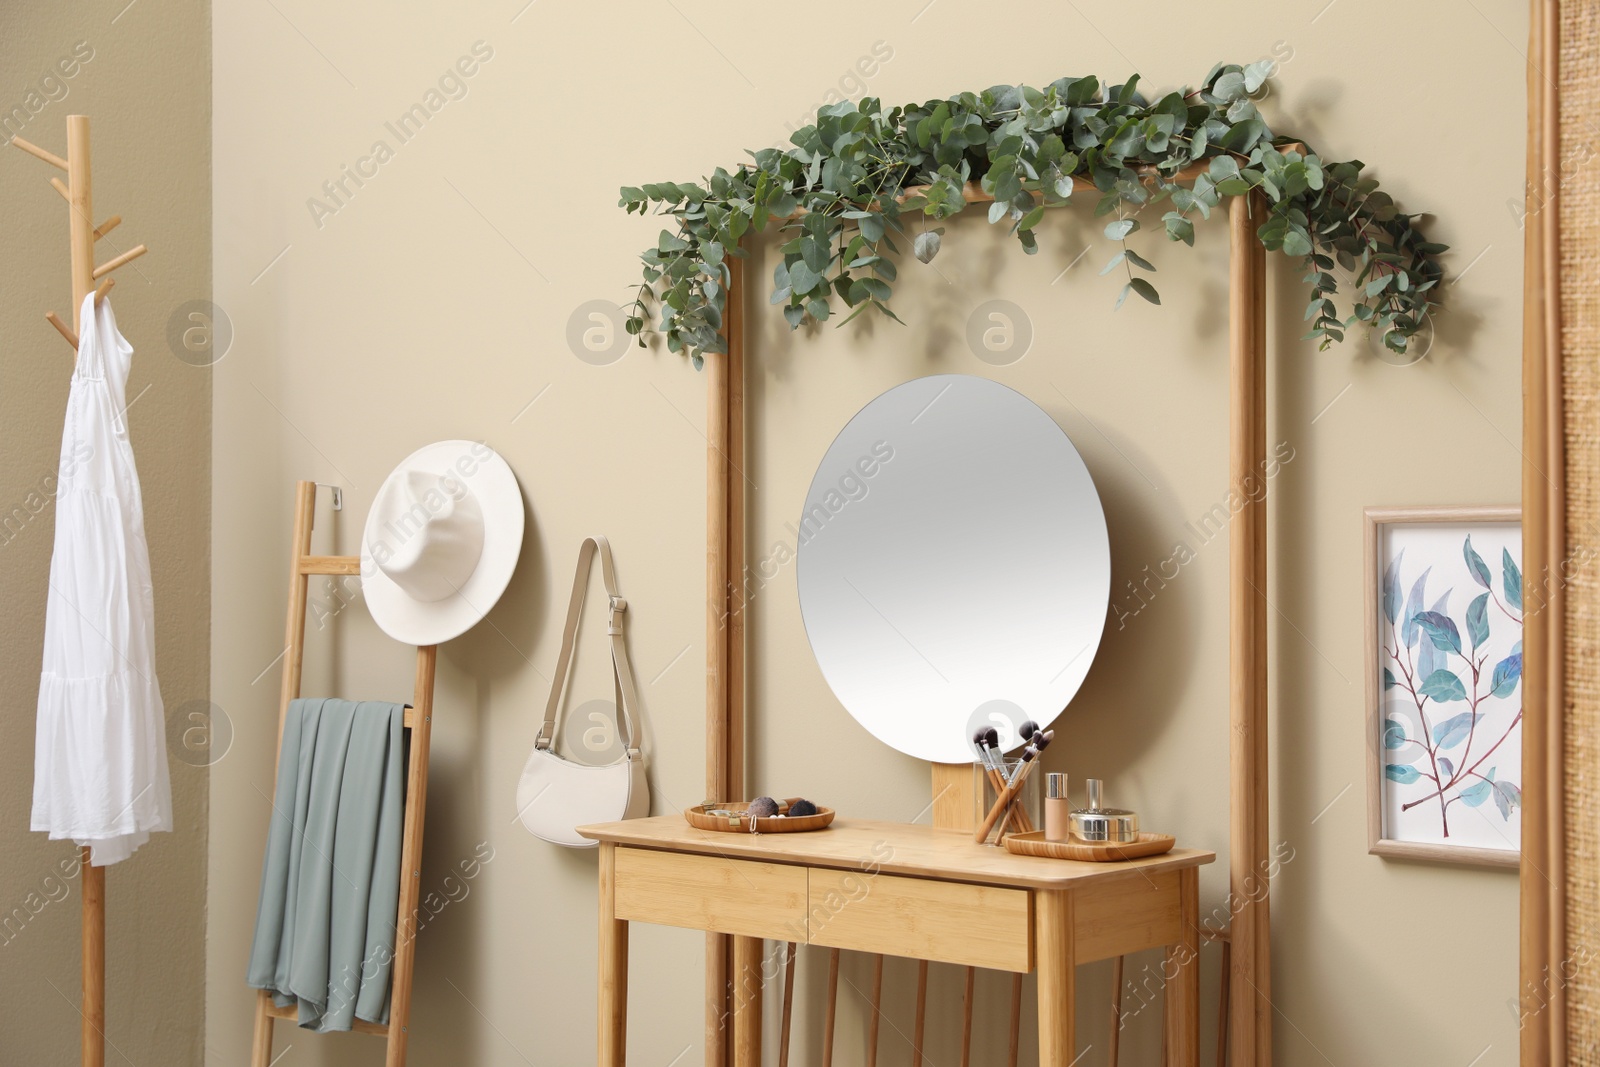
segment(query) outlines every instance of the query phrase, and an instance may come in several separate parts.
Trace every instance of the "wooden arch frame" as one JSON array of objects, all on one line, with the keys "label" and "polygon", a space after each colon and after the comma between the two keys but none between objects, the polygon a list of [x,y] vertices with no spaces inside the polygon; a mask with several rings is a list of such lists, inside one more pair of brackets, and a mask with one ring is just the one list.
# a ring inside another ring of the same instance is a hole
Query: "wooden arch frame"
[{"label": "wooden arch frame", "polygon": [[[1265,250],[1254,231],[1267,206],[1259,191],[1229,200],[1229,486],[1246,502],[1229,529],[1230,817],[1229,867],[1232,954],[1229,978],[1229,1042],[1233,1067],[1266,1067],[1271,1061],[1268,789],[1266,499],[1249,488],[1266,457],[1266,391]],[[707,403],[707,714],[706,793],[709,800],[744,797],[747,664],[747,626],[740,580],[748,566],[745,478],[747,413],[746,400],[745,259],[732,256],[724,325],[728,355],[706,353]],[[731,1017],[732,938],[711,933],[707,936],[705,1049],[707,1067],[726,1067],[731,1053],[725,1021]],[[963,194],[968,204],[993,200],[977,184],[968,184]],[[1190,181],[1206,168],[1195,164],[1175,176]],[[1093,188],[1085,179],[1075,178],[1079,188]]]},{"label": "wooden arch frame", "polygon": [[1530,200],[1538,191],[1541,209],[1526,216],[1524,274],[1522,506],[1523,514],[1523,573],[1540,586],[1545,609],[1528,614],[1524,625],[1523,830],[1520,878],[1519,1041],[1522,1067],[1551,1067],[1568,1062],[1568,1020],[1566,715],[1567,593],[1561,575],[1569,553],[1567,523],[1566,401],[1563,385],[1560,180],[1562,175],[1561,32],[1564,5],[1558,0],[1531,0],[1527,76],[1528,119],[1527,188]]}]

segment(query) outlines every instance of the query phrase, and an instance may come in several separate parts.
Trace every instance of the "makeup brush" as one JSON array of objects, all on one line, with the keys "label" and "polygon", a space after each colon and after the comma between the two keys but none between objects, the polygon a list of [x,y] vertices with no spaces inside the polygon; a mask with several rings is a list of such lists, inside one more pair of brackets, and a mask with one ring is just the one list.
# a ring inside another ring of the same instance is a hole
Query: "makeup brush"
[{"label": "makeup brush", "polygon": [[[974,735],[973,741],[987,770],[990,784],[997,798],[1002,794],[1008,784],[1008,780],[1005,775],[1003,758],[999,751],[999,734],[994,727],[979,729]],[[1017,808],[1017,814],[1021,816],[1016,828],[1020,832],[1030,832],[1033,827],[1024,810]]]},{"label": "makeup brush", "polygon": [[[1017,832],[1032,832],[1036,829],[1025,808],[1020,806],[1014,806],[1012,812],[1008,814],[1006,823],[1002,823],[1002,835],[1008,824],[1014,822]],[[1036,742],[1038,737],[1042,736],[1039,725],[1031,719],[1023,721],[1018,730],[1019,736],[1025,741]],[[1041,744],[1035,744],[1036,750],[1044,748],[1048,741]]]},{"label": "makeup brush", "polygon": [[[1037,759],[1053,739],[1053,731],[1039,731],[1036,726],[1028,751],[1032,752],[1035,758],[1027,761],[1019,768],[1011,784],[1011,803],[1021,821],[1031,826],[1025,809],[1016,805],[1029,774],[1043,760]],[[1004,832],[1004,824],[1002,824],[1002,836]]]},{"label": "makeup brush", "polygon": [[1030,719],[1023,722],[1018,729],[1018,735],[1024,742],[1032,740],[1033,736],[1040,730],[1039,725],[1034,721]]},{"label": "makeup brush", "polygon": [[992,728],[979,728],[974,735],[973,742],[988,773],[989,780],[997,795],[1001,792],[1006,784],[996,750],[998,743],[998,732]]},{"label": "makeup brush", "polygon": [[975,840],[979,843],[983,843],[998,820],[1009,810],[1019,791],[1031,764],[1038,754],[1035,746],[1031,744],[1022,752],[1022,764],[1015,776],[998,798],[984,820],[975,833]]}]

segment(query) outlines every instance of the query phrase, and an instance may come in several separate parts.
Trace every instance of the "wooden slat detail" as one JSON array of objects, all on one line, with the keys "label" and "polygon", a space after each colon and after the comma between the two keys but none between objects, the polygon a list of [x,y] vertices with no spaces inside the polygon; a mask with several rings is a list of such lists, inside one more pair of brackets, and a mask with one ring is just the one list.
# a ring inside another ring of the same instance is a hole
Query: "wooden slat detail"
[{"label": "wooden slat detail", "polygon": [[[374,1036],[381,1036],[386,1037],[388,1033],[388,1027],[383,1024],[372,1023],[358,1018],[353,1020],[351,1031]],[[297,1008],[293,1005],[280,1007],[271,1002],[269,995],[266,1013],[270,1018],[292,1020],[297,1019]]]},{"label": "wooden slat detail", "polygon": [[1022,890],[818,868],[810,871],[810,923],[812,944],[1010,971],[1028,971],[1033,965],[1030,893]]},{"label": "wooden slat detail", "polygon": [[349,556],[301,556],[298,562],[298,572],[303,575],[359,575],[361,566],[359,557]]}]

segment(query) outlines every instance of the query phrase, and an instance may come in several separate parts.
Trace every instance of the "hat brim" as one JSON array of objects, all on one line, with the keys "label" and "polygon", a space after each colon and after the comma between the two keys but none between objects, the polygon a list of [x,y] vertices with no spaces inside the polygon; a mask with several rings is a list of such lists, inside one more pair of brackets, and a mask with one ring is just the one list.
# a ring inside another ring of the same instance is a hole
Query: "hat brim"
[{"label": "hat brim", "polygon": [[[461,635],[485,617],[506,589],[519,558],[525,527],[524,499],[509,465],[495,451],[476,441],[453,440],[430,444],[409,455],[389,474],[385,484],[412,470],[454,474],[470,488],[482,510],[484,521],[482,553],[474,570],[454,593],[438,601],[420,601],[410,596],[378,568],[371,555],[376,517],[370,509],[364,530],[361,557],[363,594],[371,616],[383,631],[400,642],[420,646],[440,644]],[[382,489],[373,498],[382,499]]]}]

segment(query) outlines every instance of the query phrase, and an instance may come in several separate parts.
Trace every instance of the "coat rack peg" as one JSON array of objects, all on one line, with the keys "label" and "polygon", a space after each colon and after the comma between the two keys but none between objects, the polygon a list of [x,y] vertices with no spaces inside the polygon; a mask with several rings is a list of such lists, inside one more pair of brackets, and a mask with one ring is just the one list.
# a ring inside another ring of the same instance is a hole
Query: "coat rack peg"
[{"label": "coat rack peg", "polygon": [[99,240],[114,229],[121,223],[122,219],[121,215],[113,215],[93,231],[93,236],[95,240]]},{"label": "coat rack peg", "polygon": [[51,176],[50,183],[62,197],[71,203],[71,194],[66,184],[58,178]]},{"label": "coat rack peg", "polygon": [[94,268],[91,279],[98,279],[146,253],[148,249],[146,245],[142,244],[136,246],[107,262]]},{"label": "coat rack peg", "polygon": [[80,341],[75,333],[54,311],[45,312],[45,318],[67,341],[76,352]]},{"label": "coat rack peg", "polygon": [[67,161],[19,137],[13,137],[11,142],[14,146],[63,171],[68,171]]},{"label": "coat rack peg", "polygon": [[95,303],[97,307],[105,298],[116,282],[114,278],[108,278],[95,290]]}]

